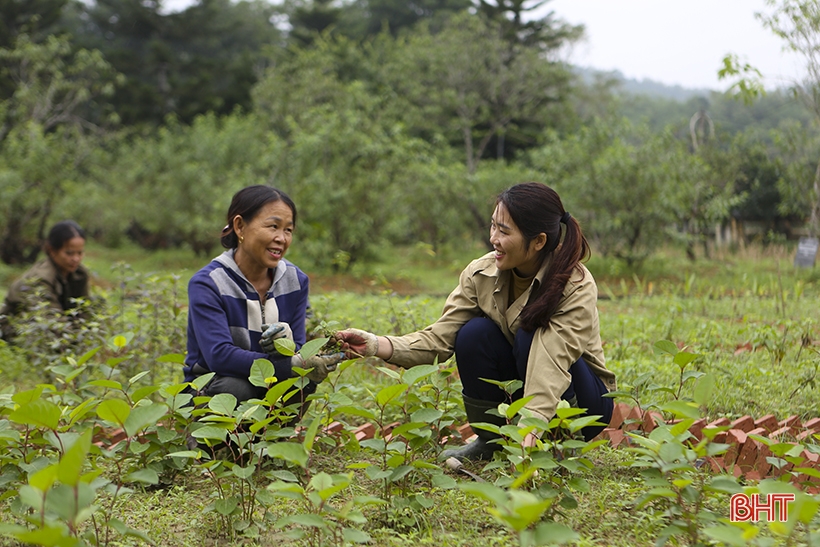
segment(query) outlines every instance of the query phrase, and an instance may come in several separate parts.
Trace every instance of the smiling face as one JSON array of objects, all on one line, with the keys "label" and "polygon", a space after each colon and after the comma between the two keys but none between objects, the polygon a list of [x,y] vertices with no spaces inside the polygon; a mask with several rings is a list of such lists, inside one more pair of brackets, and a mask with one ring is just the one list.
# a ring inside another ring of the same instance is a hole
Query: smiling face
[{"label": "smiling face", "polygon": [[60,249],[56,250],[50,249],[47,251],[51,259],[59,269],[62,275],[65,276],[76,271],[79,267],[84,255],[84,250],[85,238],[77,236],[66,241]]},{"label": "smiling face", "polygon": [[512,219],[503,203],[499,202],[492,216],[490,230],[490,241],[495,251],[496,266],[501,270],[510,270],[515,269],[518,274],[523,277],[529,277],[536,274],[541,265],[542,258],[539,252],[546,243],[546,234],[540,234],[527,245],[524,238],[523,234]]},{"label": "smiling face", "polygon": [[234,258],[240,269],[251,282],[262,275],[267,275],[267,269],[275,269],[291,244],[294,227],[293,212],[290,207],[281,200],[266,203],[249,222],[237,215],[234,219],[234,230],[240,239]]}]

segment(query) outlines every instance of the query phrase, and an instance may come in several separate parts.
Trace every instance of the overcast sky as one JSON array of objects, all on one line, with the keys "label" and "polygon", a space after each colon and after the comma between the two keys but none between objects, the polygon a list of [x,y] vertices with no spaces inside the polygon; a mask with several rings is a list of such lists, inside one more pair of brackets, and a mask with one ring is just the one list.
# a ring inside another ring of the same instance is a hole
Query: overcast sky
[{"label": "overcast sky", "polygon": [[767,88],[787,85],[787,79],[801,75],[799,59],[795,55],[782,53],[783,42],[769,31],[755,17],[755,12],[773,12],[764,0],[551,0],[542,8],[569,22],[586,26],[587,40],[575,46],[569,54],[569,61],[577,65],[607,70],[617,69],[628,77],[640,79],[647,78],[669,84],[725,90],[729,84],[718,81],[717,72],[726,53],[734,53],[763,72]]}]

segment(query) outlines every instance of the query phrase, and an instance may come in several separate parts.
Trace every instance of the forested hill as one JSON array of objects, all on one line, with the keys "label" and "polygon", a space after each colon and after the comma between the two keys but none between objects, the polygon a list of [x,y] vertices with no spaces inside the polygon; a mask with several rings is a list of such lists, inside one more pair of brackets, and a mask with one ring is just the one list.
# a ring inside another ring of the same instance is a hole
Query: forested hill
[{"label": "forested hill", "polygon": [[627,78],[619,71],[605,71],[584,67],[575,67],[574,71],[587,84],[594,82],[596,78],[604,78],[615,82],[619,90],[625,93],[673,100],[683,102],[695,97],[709,97],[715,90],[705,88],[688,88],[677,85],[671,86],[654,80]]},{"label": "forested hill", "polygon": [[[388,246],[425,244],[434,251],[484,241],[493,195],[521,180],[541,180],[557,188],[598,251],[637,264],[665,244],[707,247],[717,225],[740,219],[763,223],[763,233],[793,237],[804,223],[820,218],[820,196],[814,183],[820,139],[810,111],[820,112],[816,85],[798,93],[774,92],[746,103],[718,91],[677,89],[605,75],[584,81],[556,53],[583,37],[584,26],[568,24],[553,13],[531,19],[529,11],[544,3],[516,0],[295,0],[286,2],[198,0],[180,12],[166,13],[161,0],[16,0],[0,3],[0,263],[21,264],[37,259],[46,228],[57,219],[74,218],[102,244],[117,245],[127,238],[146,248],[186,247],[206,258],[217,250],[227,196],[249,184],[269,183],[287,191],[300,207],[300,264],[343,271],[358,261],[376,260]],[[815,101],[812,111],[794,97]]]}]

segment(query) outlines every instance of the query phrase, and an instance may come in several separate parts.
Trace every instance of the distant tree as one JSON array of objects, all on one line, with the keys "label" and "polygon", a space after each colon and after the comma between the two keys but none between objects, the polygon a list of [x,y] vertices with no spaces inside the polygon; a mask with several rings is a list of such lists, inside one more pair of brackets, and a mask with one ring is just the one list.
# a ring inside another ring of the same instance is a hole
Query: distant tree
[{"label": "distant tree", "polygon": [[527,17],[528,13],[540,8],[549,2],[549,0],[473,0],[478,12],[485,15],[488,19],[501,23],[507,40],[514,43],[537,47],[543,50],[549,51],[560,47],[568,41],[574,41],[581,37],[584,29],[583,25],[572,25],[555,18],[554,12],[550,12],[541,18]]},{"label": "distant tree", "polygon": [[[467,172],[474,173],[493,139],[503,139],[513,134],[522,141],[518,145],[533,146],[545,127],[558,125],[568,110],[567,96],[570,89],[571,74],[564,64],[547,60],[537,49],[508,43],[498,24],[481,16],[463,14],[454,17],[438,32],[432,32],[427,25],[422,25],[408,35],[392,60],[385,67],[385,78],[396,94],[412,104],[418,117],[407,121],[427,133],[443,132],[451,142],[461,142]],[[534,125],[537,129],[528,134],[521,130]],[[495,156],[505,155],[496,150]]]},{"label": "distant tree", "polygon": [[336,0],[285,0],[281,9],[288,16],[288,20],[291,27],[289,34],[290,39],[300,46],[310,45],[323,32],[332,30],[338,25],[344,9],[338,6]]},{"label": "distant tree", "polygon": [[21,34],[25,34],[37,43],[51,32],[60,19],[62,10],[69,0],[0,0],[0,48],[7,48],[12,47],[16,38]]},{"label": "distant tree", "polygon": [[465,10],[472,6],[471,0],[356,0],[350,7],[355,10],[363,24],[364,29],[360,32],[365,35],[374,35],[386,28],[389,32],[395,36],[402,30],[409,29],[421,21],[434,21],[441,22],[446,17]]},{"label": "distant tree", "polygon": [[271,5],[261,1],[200,0],[181,12],[165,14],[160,1],[98,0],[90,4],[78,3],[67,13],[65,27],[75,35],[80,46],[99,49],[116,69],[126,77],[126,84],[119,89],[113,101],[123,122],[128,125],[141,124],[160,125],[166,115],[173,114],[184,122],[189,123],[199,114],[209,112],[228,114],[238,107],[248,109],[251,105],[250,91],[264,62],[266,47],[280,44],[280,34],[271,21],[275,10]]},{"label": "distant tree", "polygon": [[0,260],[8,264],[31,262],[36,258],[48,223],[61,199],[70,188],[92,147],[86,130],[93,126],[82,114],[97,100],[113,91],[116,74],[97,51],[78,50],[74,53],[67,39],[53,36],[39,44],[31,42],[26,35],[19,35],[13,49],[0,49],[0,79],[15,82],[15,92],[10,98],[0,102],[0,112],[6,112],[0,147]]},{"label": "distant tree", "polygon": [[[767,0],[768,5],[777,6],[777,10],[770,16],[760,15],[763,24],[786,42],[786,47],[802,56],[805,63],[806,75],[802,82],[797,82],[793,87],[795,93],[814,113],[816,121],[820,124],[820,4],[811,0],[784,0],[779,4],[773,0]],[[811,179],[811,188],[804,186],[812,201],[809,216],[809,227],[813,236],[820,236],[820,159],[816,166],[814,175]]]}]

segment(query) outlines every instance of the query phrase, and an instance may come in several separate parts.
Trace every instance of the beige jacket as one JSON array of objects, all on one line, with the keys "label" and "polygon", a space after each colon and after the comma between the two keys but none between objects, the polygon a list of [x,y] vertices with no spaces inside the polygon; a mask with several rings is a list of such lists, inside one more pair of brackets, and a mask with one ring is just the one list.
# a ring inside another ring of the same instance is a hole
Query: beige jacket
[{"label": "beige jacket", "polygon": [[[551,319],[549,327],[537,329],[530,350],[523,396],[533,398],[525,407],[546,419],[553,417],[561,396],[570,385],[571,379],[568,368],[582,356],[610,392],[616,389],[615,375],[606,368],[600,335],[597,307],[597,286],[591,273],[581,264],[580,270],[571,277],[565,288],[557,310]],[[441,362],[452,356],[457,333],[464,324],[474,317],[485,316],[495,321],[511,344],[520,325],[520,315],[532,292],[543,280],[549,265],[548,260],[538,272],[532,285],[513,303],[509,302],[510,294],[511,272],[497,270],[492,252],[470,263],[461,273],[459,285],[448,297],[441,317],[433,324],[420,331],[402,336],[387,336],[393,346],[393,354],[389,361],[403,367],[432,363],[436,357]]]}]

